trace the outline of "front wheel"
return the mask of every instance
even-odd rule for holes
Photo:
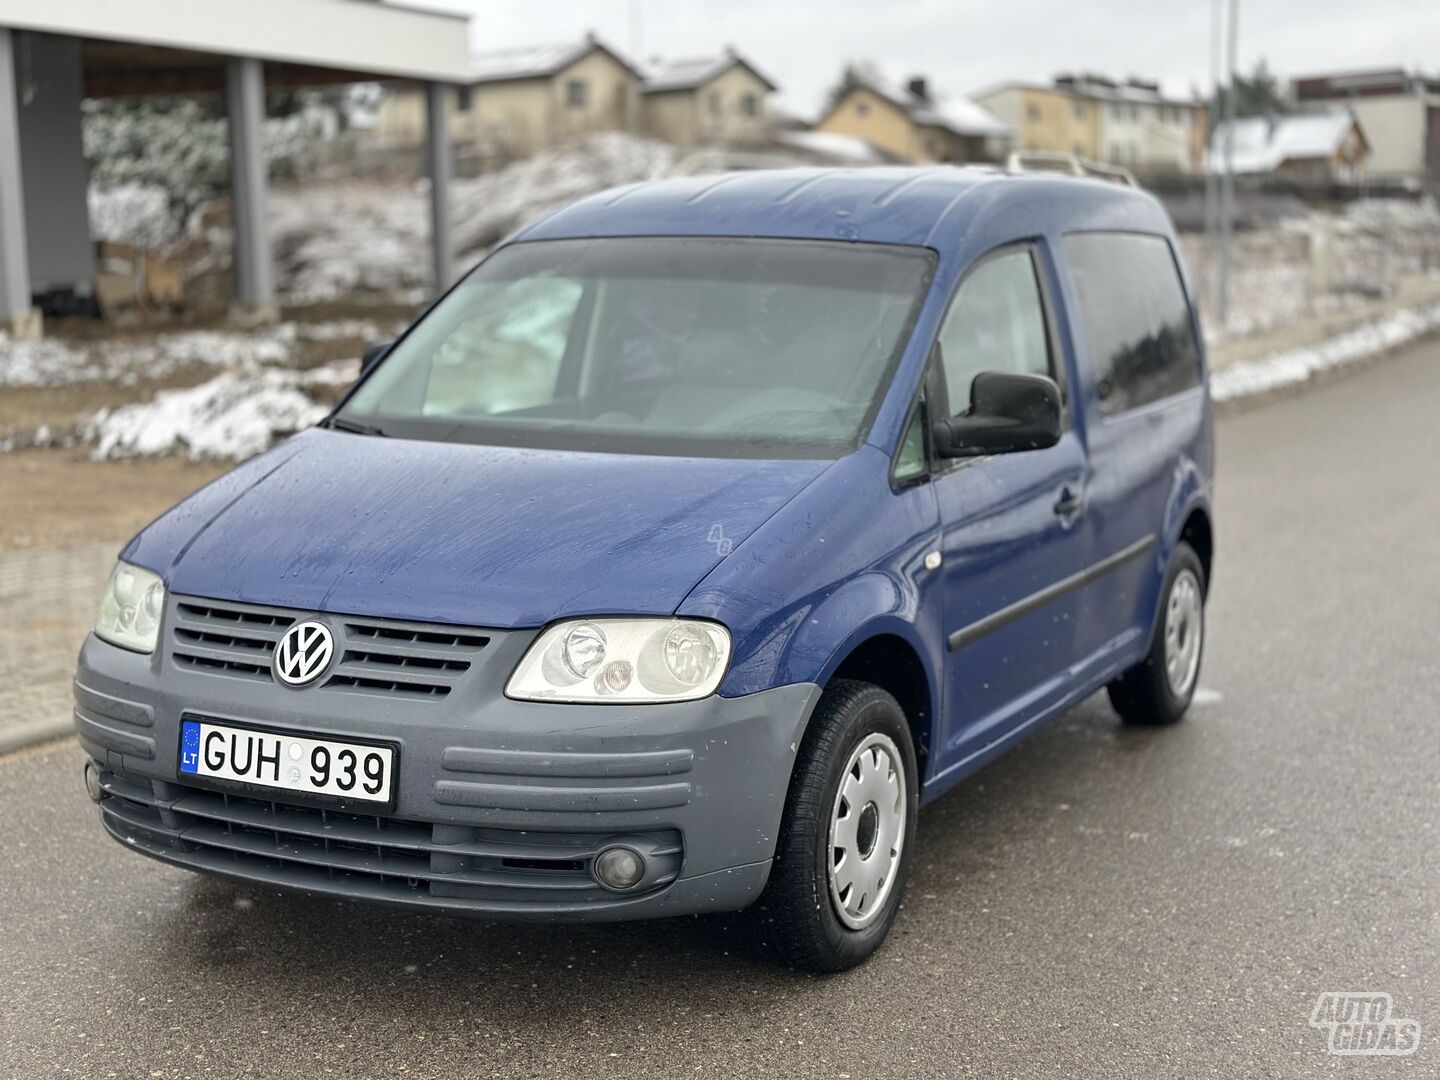
[[[1108,686],[1110,701],[1125,723],[1136,725],[1167,725],[1178,721],[1188,709],[1198,683],[1204,643],[1205,621],[1205,572],[1195,551],[1183,540],[1176,545],[1166,575],[1155,632],[1148,656]]]
[[[765,936],[792,966],[833,973],[858,965],[881,945],[896,917],[909,868],[918,811],[918,777],[913,742],[905,715],[891,694],[869,683],[838,679],[826,689],[799,751],[778,839],[776,859],[766,890],[754,911]]]

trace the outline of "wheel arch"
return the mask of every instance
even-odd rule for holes
[[[938,687],[931,668],[924,662],[922,649],[912,626],[899,620],[878,621],[864,628],[835,651],[818,681],[822,688],[841,678],[874,684],[894,696],[905,715],[915,747],[920,782],[928,777],[939,698]]]
[[[1196,503],[1189,510],[1180,526],[1178,540],[1186,542],[1196,553],[1201,563],[1204,576],[1202,583],[1207,594],[1211,580],[1214,550],[1213,543],[1213,526],[1208,508],[1202,504]]]

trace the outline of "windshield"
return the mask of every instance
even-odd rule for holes
[[[714,238],[637,238],[530,242],[504,247],[472,273],[403,338],[339,411],[338,419],[392,436],[566,449],[706,456],[834,457],[857,446],[879,402],[930,280],[933,258],[925,249],[828,242]]]

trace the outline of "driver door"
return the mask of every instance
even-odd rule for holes
[[[1063,582],[1084,569],[1083,531],[1077,527],[1084,512],[1085,453],[1071,422],[1073,403],[1066,395],[1059,443],[1048,448],[942,462],[934,483],[941,521],[946,635],[945,737],[939,768],[956,768],[976,759],[1055,704],[1069,689],[1068,670],[1076,658],[1076,596]],[[1004,247],[980,259],[957,288],[937,340],[937,366],[927,394],[942,405],[935,412],[954,416],[968,410],[971,381],[982,372],[1045,375],[1065,388],[1068,381],[1042,278],[1041,254],[1033,244]]]

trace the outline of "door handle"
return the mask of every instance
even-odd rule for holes
[[[1078,513],[1082,507],[1084,502],[1083,494],[1075,491],[1068,487],[1063,488],[1059,498],[1054,507],[1055,515],[1062,517],[1069,517]]]

